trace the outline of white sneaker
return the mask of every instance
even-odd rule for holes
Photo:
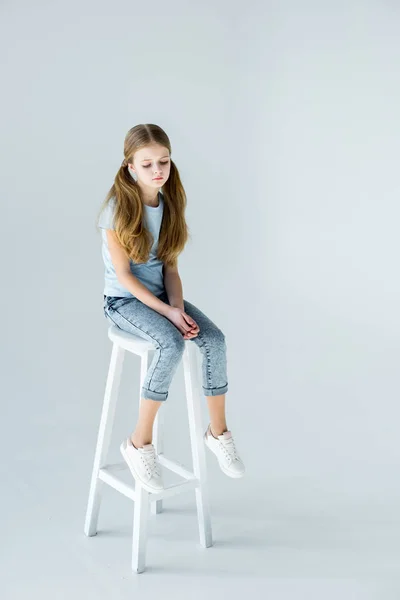
[[[204,441],[206,445],[217,457],[220,468],[225,474],[233,478],[239,478],[244,476],[245,472],[245,467],[237,452],[232,434],[229,430],[224,432],[216,438],[211,433],[210,425],[209,425],[204,435]]]
[[[157,455],[153,444],[147,444],[142,447],[136,448],[129,437],[121,443],[120,448],[121,453],[129,467],[134,479],[142,485],[144,489],[150,492],[156,492],[165,489],[163,483],[161,475],[161,469],[157,459]]]

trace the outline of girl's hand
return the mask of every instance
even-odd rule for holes
[[[193,328],[183,336],[185,340],[187,339],[191,339],[194,337],[196,337],[199,331],[199,326],[192,320],[195,324]]]
[[[166,316],[169,320],[177,327],[182,334],[185,339],[191,339],[197,336],[199,329],[197,323],[181,308],[175,307],[171,307]]]

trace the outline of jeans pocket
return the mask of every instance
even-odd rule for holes
[[[111,313],[118,309],[119,308],[124,304],[127,302],[131,301],[133,297],[128,296],[126,297],[107,296],[105,300],[105,306],[104,304],[105,310],[107,310],[111,312]]]

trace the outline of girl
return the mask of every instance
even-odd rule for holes
[[[178,256],[183,250],[189,236],[188,228],[185,221],[186,195],[176,166],[171,157],[171,146],[168,136],[159,126],[152,124],[139,124],[129,130],[124,140],[124,159],[102,206],[98,224],[102,231],[102,254],[105,266],[104,313],[109,322],[121,329],[152,342],[156,349],[142,388],[138,423],[131,436],[121,444],[120,450],[135,479],[149,492],[164,489],[160,467],[152,440],[153,423],[160,405],[167,400],[169,386],[182,356],[186,339],[197,344],[202,354],[203,391],[207,398],[210,422],[204,435],[204,443],[216,455],[221,470],[230,477],[242,477],[246,469],[237,452],[231,431],[227,429],[225,414],[225,395],[228,389],[226,343],[224,334],[210,319],[195,306],[183,298],[182,284],[178,270]]]

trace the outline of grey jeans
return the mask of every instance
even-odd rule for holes
[[[199,332],[196,337],[189,340],[184,340],[183,335],[171,321],[133,296],[126,297],[104,296],[104,314],[108,321],[123,330],[141,337],[153,343],[155,350],[153,358],[145,378],[141,392],[142,398],[163,401],[167,400],[169,387],[185,348],[185,343],[192,342],[196,343],[202,354],[202,385],[205,396],[212,396],[226,393],[228,389],[227,374],[227,351],[225,336],[221,330],[202,312],[195,306],[184,299],[184,311],[193,318],[199,327]],[[159,298],[164,302],[169,303],[167,295],[165,291]]]

